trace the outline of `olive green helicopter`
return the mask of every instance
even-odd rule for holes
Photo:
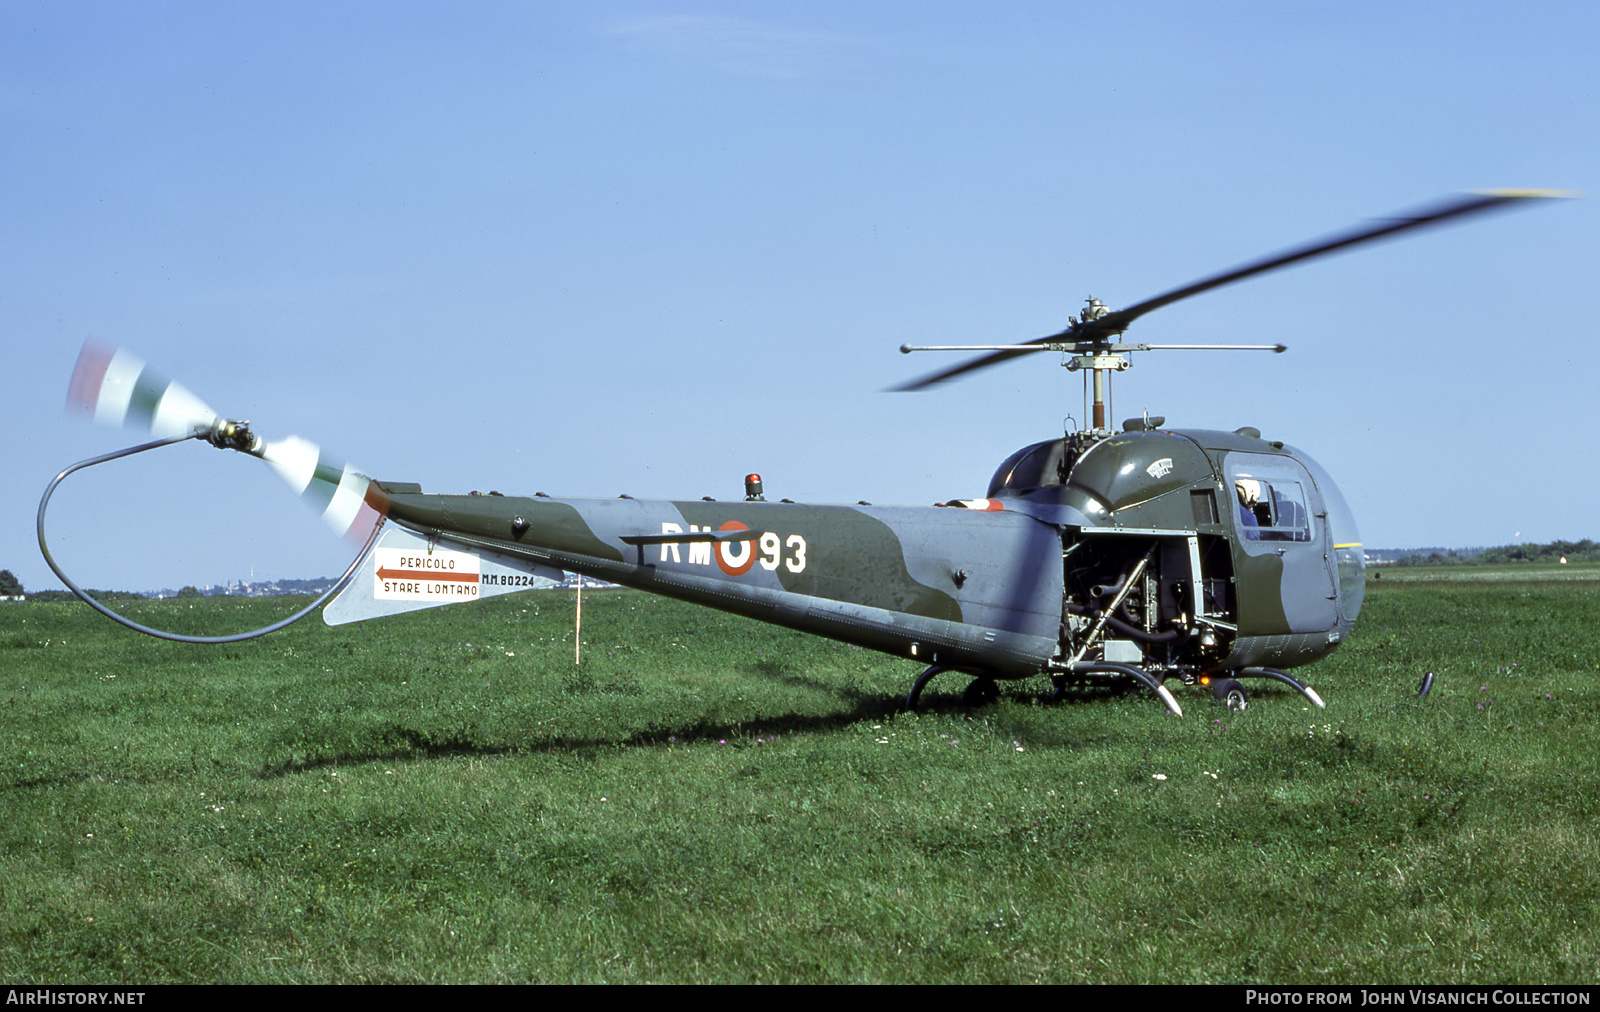
[[[1028,354],[1058,352],[1067,369],[1084,373],[1087,427],[1021,448],[1001,462],[982,497],[920,507],[766,502],[759,475],[748,476],[744,502],[427,493],[416,483],[372,479],[299,437],[265,440],[244,422],[227,419],[126,351],[86,343],[74,372],[68,402],[102,422],[148,429],[156,440],[82,462],[60,473],[40,501],[40,548],[59,577],[91,606],[140,631],[190,642],[231,642],[281,628],[331,599],[323,620],[335,625],[546,586],[570,573],[701,604],[924,663],[904,702],[913,709],[927,684],[944,672],[967,675],[966,701],[993,698],[1000,680],[1048,677],[1057,695],[1078,686],[1145,687],[1177,715],[1182,711],[1167,682],[1203,687],[1231,708],[1249,704],[1244,680],[1276,680],[1323,707],[1315,690],[1288,671],[1328,655],[1348,636],[1360,611],[1365,581],[1363,550],[1354,517],[1330,476],[1306,454],[1247,426],[1232,430],[1168,429],[1160,416],[1129,419],[1114,433],[1107,422],[1112,376],[1128,368],[1134,352],[1180,349],[1286,349],[1279,345],[1172,345],[1129,343],[1123,336],[1134,320],[1155,309],[1260,274],[1425,227],[1562,194],[1552,191],[1502,190],[1469,194],[1281,252],[1114,311],[1094,299],[1059,332],[1019,344],[900,349],[983,352],[977,357],[895,389],[919,391]],[[45,509],[58,483],[78,469],[191,438],[262,458],[337,531],[360,540],[364,548],[334,587],[304,610],[265,629],[223,637],[178,637],[132,623],[80,591],[52,560],[45,538]]]

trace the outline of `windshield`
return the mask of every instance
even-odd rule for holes
[[[1352,623],[1358,615],[1364,598],[1365,582],[1365,569],[1363,545],[1353,514],[1331,477],[1319,464],[1304,454],[1296,451],[1310,473],[1323,498],[1328,515],[1327,519],[1338,570],[1341,615]]]

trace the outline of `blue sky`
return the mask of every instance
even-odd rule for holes
[[[34,543],[37,496],[64,465],[137,440],[63,415],[64,389],[85,337],[131,348],[229,416],[324,443],[379,478],[420,482],[428,491],[737,499],[745,472],[761,471],[772,498],[918,504],[981,494],[1000,459],[1082,415],[1080,381],[1040,356],[922,394],[881,391],[956,359],[898,354],[899,344],[1013,342],[1057,331],[1089,294],[1121,306],[1279,248],[1476,187],[1558,187],[1594,192],[1600,156],[1600,8],[1584,3],[478,3],[16,3],[0,4],[0,304],[6,362],[0,392],[0,562],[33,590],[56,586]],[[1147,354],[1116,382],[1115,418],[1151,412],[1180,427],[1256,427],[1317,457],[1340,482],[1369,546],[1472,545],[1600,536],[1592,433],[1600,199],[1552,202],[1257,279],[1150,314],[1130,334],[1147,342],[1286,342],[1289,354]],[[133,589],[337,573],[349,553],[258,462],[193,443],[93,470],[66,483],[51,514],[51,547],[81,583]]]

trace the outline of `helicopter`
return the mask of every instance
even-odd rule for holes
[[[1094,298],[1057,333],[1018,344],[901,348],[902,352],[948,350],[985,353],[894,389],[915,392],[1036,352],[1057,352],[1068,370],[1085,374],[1085,427],[1020,448],[1001,462],[982,497],[921,506],[828,505],[766,500],[759,474],[748,475],[744,501],[692,501],[427,493],[415,482],[374,480],[302,438],[263,439],[245,422],[226,419],[127,351],[86,342],[74,372],[67,403],[102,422],[148,429],[159,441],[123,453],[195,438],[263,459],[338,532],[365,542],[322,615],[335,625],[517,592],[577,574],[758,619],[922,662],[903,705],[913,710],[932,679],[949,672],[969,678],[962,699],[975,705],[995,697],[1000,681],[1047,677],[1057,697],[1078,686],[1144,688],[1181,716],[1168,682],[1209,689],[1214,700],[1235,709],[1248,706],[1247,679],[1282,682],[1320,708],[1325,701],[1291,670],[1327,656],[1349,635],[1361,610],[1365,581],[1364,554],[1355,519],[1330,475],[1307,454],[1246,425],[1230,430],[1168,429],[1162,417],[1129,418],[1114,433],[1107,421],[1112,376],[1130,367],[1133,353],[1175,349],[1286,350],[1284,345],[1169,345],[1130,343],[1123,336],[1135,319],[1163,306],[1270,271],[1415,230],[1564,194],[1558,191],[1502,190],[1473,193],[1285,250],[1114,311]],[[73,588],[44,545],[44,514],[53,483],[40,507],[39,535],[47,563]]]

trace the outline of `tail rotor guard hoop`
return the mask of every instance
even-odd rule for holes
[[[56,575],[79,599],[107,617],[135,631],[158,638],[178,642],[204,644],[223,644],[239,642],[260,637],[293,624],[323,605],[347,585],[373,546],[384,525],[381,520],[373,528],[360,551],[350,565],[333,585],[310,604],[288,617],[255,630],[222,636],[194,636],[167,632],[142,625],[117,613],[96,600],[68,577],[54,560],[48,548],[45,533],[45,518],[48,504],[54,492],[64,479],[76,471],[138,453],[197,438],[207,438],[209,433],[204,430],[145,443],[81,461],[60,472],[45,490],[40,502],[37,518],[38,540],[44,559]]]

